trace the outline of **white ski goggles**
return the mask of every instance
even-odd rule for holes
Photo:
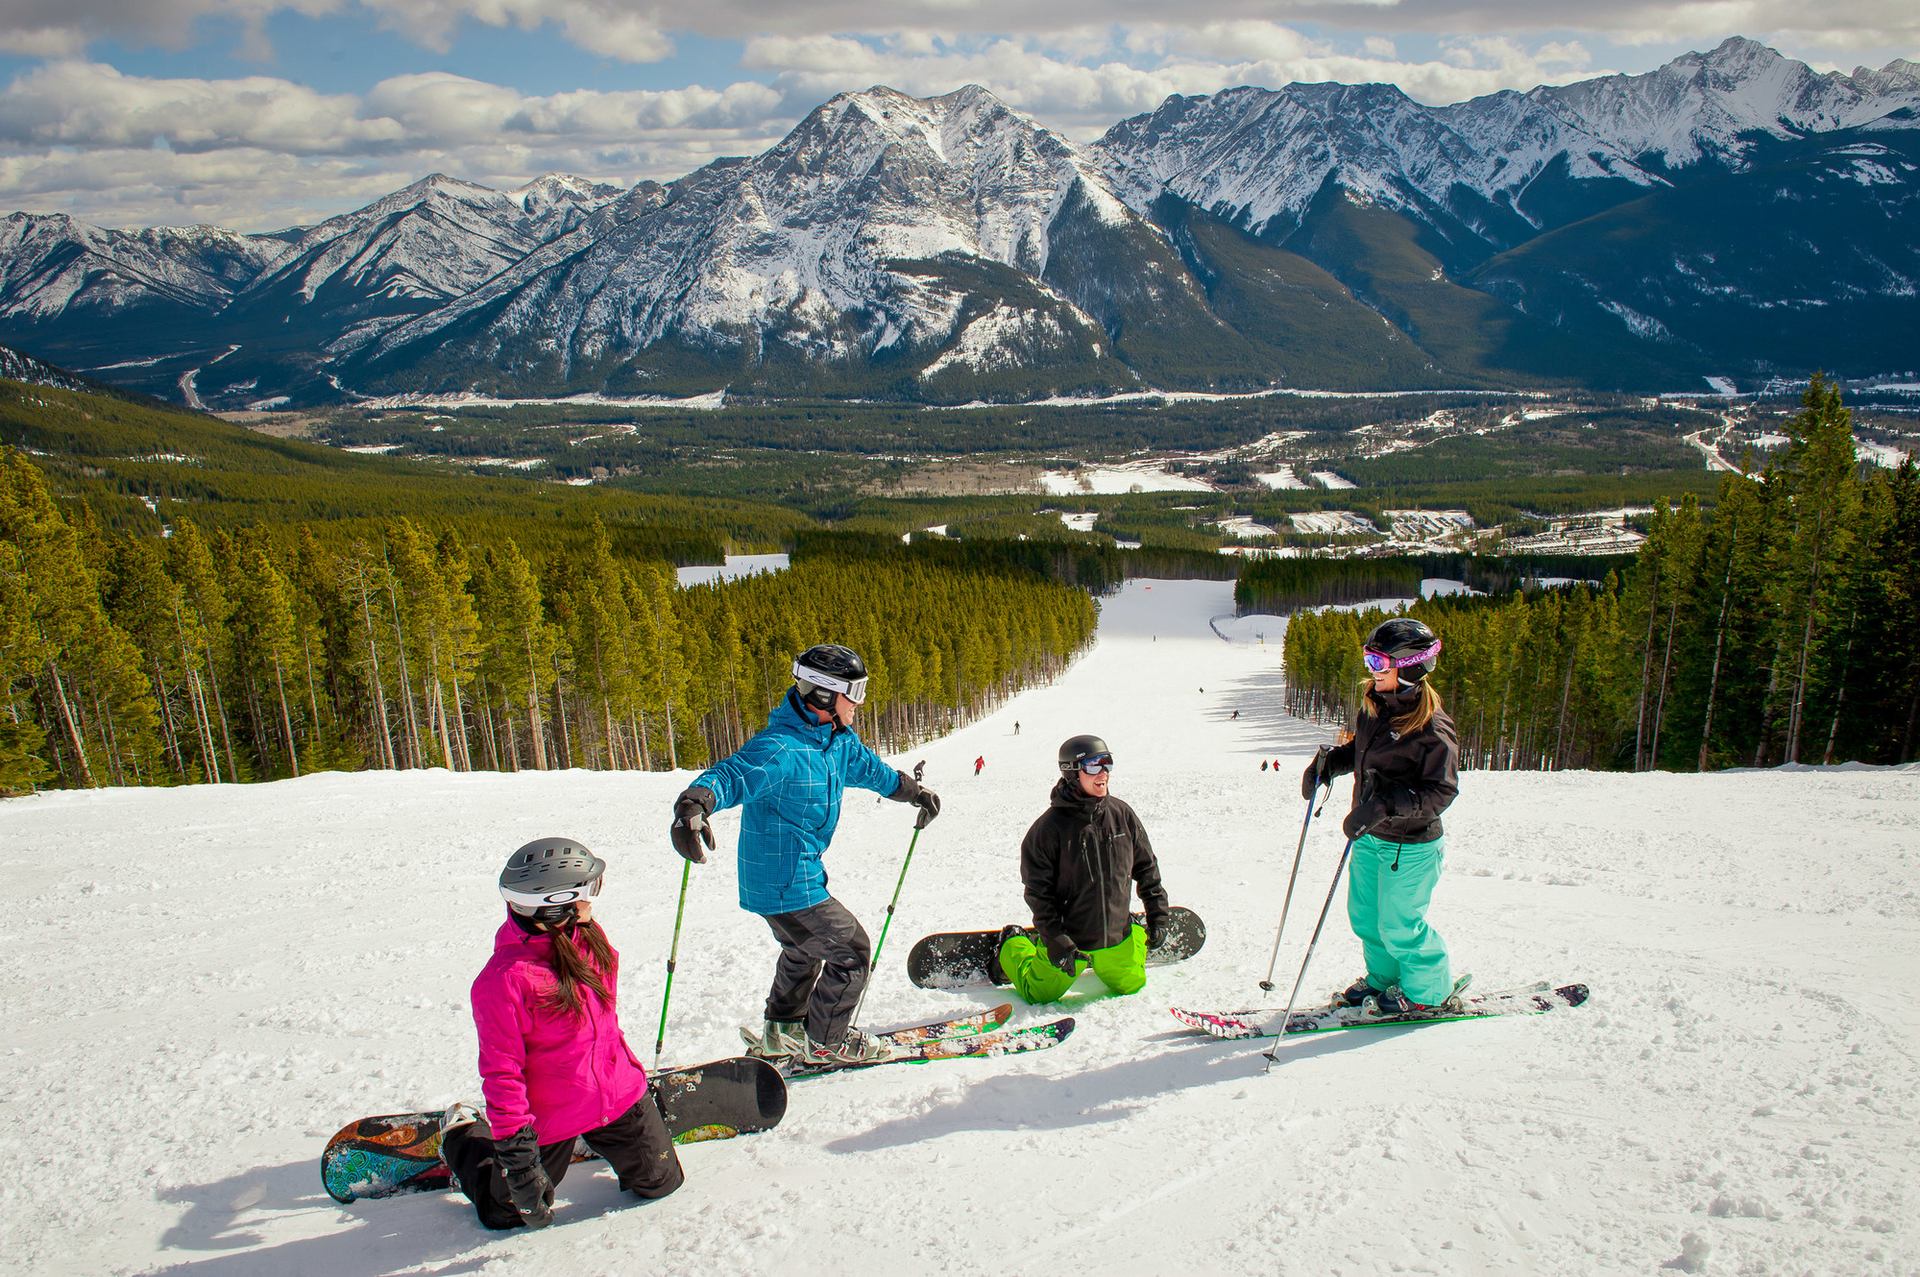
[[[848,680],[808,667],[796,660],[793,666],[793,676],[798,680],[803,680],[839,693],[855,704],[862,704],[866,698],[869,679],[865,677]]]
[[[505,886],[500,887],[501,894],[509,903],[528,909],[536,909],[569,905],[599,895],[604,876],[597,876],[588,883],[572,887],[559,888],[544,892],[524,891]]]

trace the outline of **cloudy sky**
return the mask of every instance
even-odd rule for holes
[[[890,0],[709,0],[671,4],[650,0],[3,0],[0,28],[0,211],[66,212],[107,227],[204,222],[245,230],[279,229],[357,207],[435,170],[498,187],[557,170],[618,182],[675,178],[716,157],[764,150],[815,105],[838,92],[883,83],[923,96],[978,82],[1043,123],[1083,140],[1173,94],[1316,80],[1392,82],[1423,103],[1448,103],[1495,90],[1645,70],[1733,34],[1747,35],[1825,71],[1920,57],[1920,4],[1896,0],[1659,0]]]

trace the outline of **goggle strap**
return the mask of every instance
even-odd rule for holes
[[[869,677],[848,680],[808,667],[796,660],[793,669],[794,677],[845,695],[857,705],[865,701]]]
[[[1376,667],[1368,660],[1368,668],[1383,671],[1388,668],[1400,669],[1429,662],[1438,655],[1442,648],[1441,642],[1437,637],[1429,647],[1404,657],[1394,658],[1375,649],[1363,649],[1363,655],[1383,658],[1385,663]]]

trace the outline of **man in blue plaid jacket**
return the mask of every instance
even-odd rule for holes
[[[911,776],[890,767],[851,730],[858,707],[867,694],[868,674],[860,655],[845,646],[826,644],[811,647],[793,662],[794,685],[770,714],[768,725],[728,757],[705,770],[677,799],[670,834],[675,850],[692,862],[705,863],[705,848],[714,847],[708,817],[736,805],[744,809],[737,852],[740,906],[765,918],[781,948],[760,1034],[744,1029],[751,1053],[777,1062],[797,1058],[807,1065],[833,1067],[887,1059],[891,1048],[852,1026],[851,1019],[868,977],[872,951],[868,936],[850,910],[829,894],[822,858],[837,826],[843,793],[850,784],[918,807],[917,829],[939,814],[939,797]]]

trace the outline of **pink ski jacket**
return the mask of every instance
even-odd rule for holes
[[[585,985],[579,986],[581,1009],[575,1016],[542,1005],[557,982],[550,965],[554,936],[526,934],[509,918],[496,934],[494,954],[471,986],[471,1003],[479,1041],[479,1064],[487,1118],[494,1139],[505,1140],[531,1122],[543,1146],[604,1126],[623,1115],[647,1091],[647,1076],[621,1034],[616,1008],[615,970],[600,973],[611,995],[603,1002]]]

